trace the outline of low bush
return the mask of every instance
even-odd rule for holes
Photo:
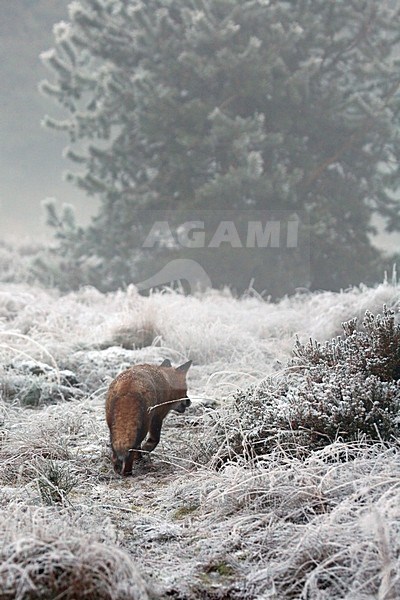
[[[400,435],[400,325],[396,323],[394,311],[384,307],[383,314],[375,316],[367,311],[361,329],[357,329],[356,318],[343,324],[344,335],[322,344],[311,340],[306,344],[296,342],[292,360],[283,374],[276,378],[271,377],[233,396],[233,411],[223,409],[218,413],[220,449],[216,456],[223,461],[240,457],[251,458],[268,452],[279,445],[285,450],[300,456],[322,447],[338,439],[350,441],[365,437],[368,441],[392,440]]]
[[[23,361],[8,364],[0,367],[0,395],[3,400],[9,403],[13,403],[17,402],[22,406],[33,407],[37,407],[83,396],[79,386],[79,382],[74,373],[68,370],[57,370],[37,361]]]

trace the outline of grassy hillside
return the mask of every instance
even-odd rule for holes
[[[234,398],[259,398],[248,390],[275,390],[289,373],[296,336],[304,343],[311,337],[322,342],[342,334],[341,323],[358,315],[358,328],[367,309],[377,315],[385,304],[395,310],[395,321],[399,321],[400,287],[387,283],[372,289],[354,289],[341,293],[306,294],[271,305],[253,296],[239,300],[218,292],[188,298],[173,292],[141,297],[134,288],[107,295],[90,288],[66,295],[21,284],[0,284],[0,509],[3,527],[0,533],[0,598],[181,599],[222,599],[393,600],[400,597],[400,458],[398,438],[370,440],[365,434],[349,442],[340,436],[297,456],[278,443],[259,455],[239,454],[230,444],[232,430],[243,434],[245,424]],[[168,415],[159,446],[132,477],[122,478],[113,473],[109,453],[108,432],[104,417],[104,397],[111,379],[123,369],[138,362],[160,363],[166,357],[176,365],[190,358],[194,362],[188,376],[192,407],[183,415]],[[389,385],[399,401],[397,380]]]

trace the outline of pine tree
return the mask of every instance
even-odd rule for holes
[[[65,121],[46,119],[47,126],[67,132],[72,146],[65,152],[82,170],[68,176],[82,188],[101,199],[101,210],[81,237],[82,251],[104,259],[104,272],[111,287],[131,280],[138,265],[132,257],[138,209],[277,209],[302,213],[310,218],[312,288],[336,289],[376,278],[379,255],[370,242],[372,214],[383,214],[390,229],[400,229],[399,205],[391,192],[396,188],[399,171],[400,61],[398,57],[400,3],[363,0],[329,2],[319,0],[148,0],[76,0],[69,5],[69,22],[55,26],[55,48],[42,56],[54,74],[52,82],[42,82],[42,91],[56,99],[68,112]],[[274,295],[289,291],[276,281]]]

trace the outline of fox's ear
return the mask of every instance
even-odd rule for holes
[[[190,367],[192,363],[192,360],[189,360],[189,361],[183,364],[176,368],[176,370],[182,372],[186,373]]]
[[[171,367],[172,365],[170,360],[168,359],[164,359],[160,366],[163,367]]]

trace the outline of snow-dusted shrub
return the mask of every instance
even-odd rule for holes
[[[341,364],[345,364],[355,372],[364,372],[370,375],[374,375],[383,381],[400,380],[400,324],[396,324],[394,311],[383,306],[383,315],[374,316],[370,311],[366,311],[362,325],[364,330],[358,331],[356,318],[342,324],[345,336],[343,340],[339,337],[322,345],[311,341],[304,346],[297,341],[294,353],[300,364],[312,367],[320,365],[333,366]]]
[[[219,438],[222,442],[218,455],[224,459],[240,456],[251,457],[268,452],[279,444],[291,452],[301,455],[330,443],[339,437],[346,441],[355,440],[364,435],[369,440],[390,440],[400,434],[400,325],[396,324],[394,311],[384,308],[383,314],[376,317],[366,312],[362,330],[357,330],[355,319],[343,324],[344,336],[336,338],[322,345],[311,340],[306,344],[296,343],[293,359],[283,375],[264,380],[259,384],[236,394],[229,409],[222,409],[218,415],[219,423]]]
[[[42,250],[40,245],[33,243],[27,243],[23,244],[11,243],[0,241],[0,282],[29,282],[31,283],[35,281],[34,275],[31,271],[31,264],[34,259]]]
[[[32,361],[26,361],[13,363],[0,368],[1,383],[0,388],[0,394],[2,399],[8,402],[18,401],[23,406],[37,407],[46,404],[52,404],[64,400],[68,400],[74,397],[80,397],[82,393],[77,386],[78,381],[74,373],[68,370],[57,370],[43,363]]]
[[[78,257],[73,254],[65,255],[57,249],[52,247],[47,247],[40,252],[35,258],[30,266],[30,274],[32,279],[37,283],[46,287],[56,287],[62,292],[66,293],[72,290],[77,290],[81,287],[91,285],[101,288],[101,284],[103,280],[101,270],[101,261],[95,256],[84,256]]]

